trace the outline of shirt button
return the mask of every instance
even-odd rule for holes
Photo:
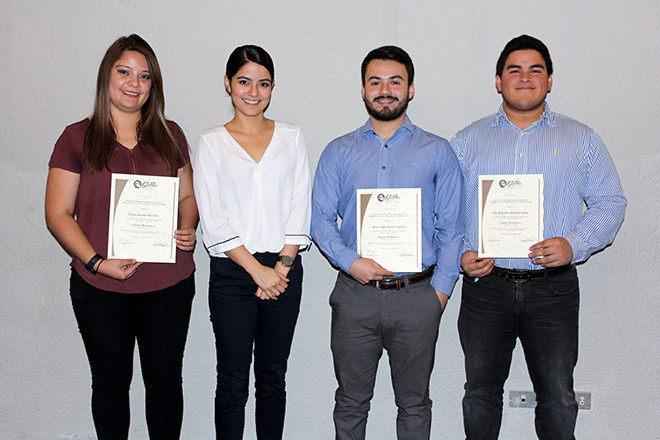
[[[389,147],[386,143],[384,146],[384,148],[388,148]]]
[[[386,169],[386,166],[384,166],[380,167],[384,170]]]

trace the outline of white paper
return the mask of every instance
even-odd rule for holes
[[[174,236],[177,224],[178,213],[179,177],[169,177],[112,173],[111,200],[109,217],[108,258],[124,258],[135,259],[141,262],[172,263],[176,262],[176,243]]]
[[[529,175],[479,175],[479,210],[478,214],[479,222],[479,241],[478,258],[528,258],[530,246],[543,240],[543,175],[539,174]]]
[[[373,259],[386,269],[395,272],[422,272],[422,260],[421,238],[422,234],[421,219],[421,188],[402,188],[386,189],[363,189],[357,190],[357,251],[361,257]]]

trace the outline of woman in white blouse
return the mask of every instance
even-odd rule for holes
[[[299,127],[265,118],[264,113],[269,104],[274,86],[274,69],[272,59],[266,51],[258,46],[247,45],[236,48],[228,59],[224,84],[235,111],[235,117],[223,126],[210,128],[201,135],[196,153],[194,182],[205,246],[211,257],[209,303],[216,342],[217,364],[217,384],[215,402],[216,437],[224,439],[241,439],[243,434],[245,405],[248,397],[249,371],[254,348],[256,399],[256,430],[258,439],[281,439],[285,412],[285,373],[301,299],[302,271],[299,249],[309,246],[310,203],[311,181],[305,142]]]

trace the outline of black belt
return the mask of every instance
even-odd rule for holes
[[[367,283],[367,284],[375,287],[381,290],[401,289],[409,285],[417,283],[427,279],[432,276],[435,265],[422,272],[413,275],[397,277],[386,277],[381,280],[373,280]]]
[[[513,281],[528,281],[531,279],[536,279],[545,278],[562,274],[569,272],[575,269],[575,264],[560,266],[560,267],[537,270],[509,269],[497,267],[493,268],[492,274]]]

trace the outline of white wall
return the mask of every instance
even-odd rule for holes
[[[417,67],[416,96],[408,112],[415,124],[449,138],[467,123],[496,110],[500,100],[494,89],[494,63],[505,42],[522,33],[534,34],[548,44],[555,63],[554,89],[548,99],[553,109],[594,126],[610,148],[629,200],[627,218],[614,245],[579,268],[582,292],[580,360],[575,373],[577,389],[593,391],[592,410],[579,412],[577,435],[580,439],[659,439],[660,347],[657,254],[658,181],[659,39],[657,24],[660,8],[657,0],[625,2],[607,0],[538,2],[520,1],[295,1],[72,1],[2,0],[0,24],[1,95],[0,102],[1,247],[0,344],[0,439],[94,439],[89,405],[90,387],[89,369],[68,298],[68,258],[44,227],[43,200],[47,163],[53,144],[65,126],[86,116],[91,112],[97,68],[105,50],[116,37],[135,32],[147,39],[158,54],[166,82],[167,114],[182,125],[194,149],[200,131],[230,119],[230,105],[220,83],[227,56],[236,45],[252,43],[264,46],[275,59],[277,85],[269,116],[302,126],[308,142],[313,167],[326,142],[361,125],[367,117],[359,96],[359,64],[369,50],[383,44],[397,44],[409,51]],[[336,274],[315,249],[304,256],[306,274],[303,305],[290,362],[285,438],[297,440],[334,438],[331,415],[335,385],[329,347],[329,307],[326,302]],[[214,347],[206,299],[208,259],[201,245],[196,251],[198,285],[185,360],[185,398],[184,440],[213,438]],[[456,327],[460,282],[442,320],[432,391],[434,402],[433,439],[458,439],[463,435],[460,405],[464,375]],[[394,408],[387,364],[382,364],[368,427],[368,439],[394,440]],[[533,410],[505,408],[501,438],[516,440],[533,438]],[[132,439],[146,439],[141,378],[137,369],[133,390]],[[506,389],[531,389],[521,353],[517,350]],[[246,439],[255,438],[252,418],[247,420]]]

